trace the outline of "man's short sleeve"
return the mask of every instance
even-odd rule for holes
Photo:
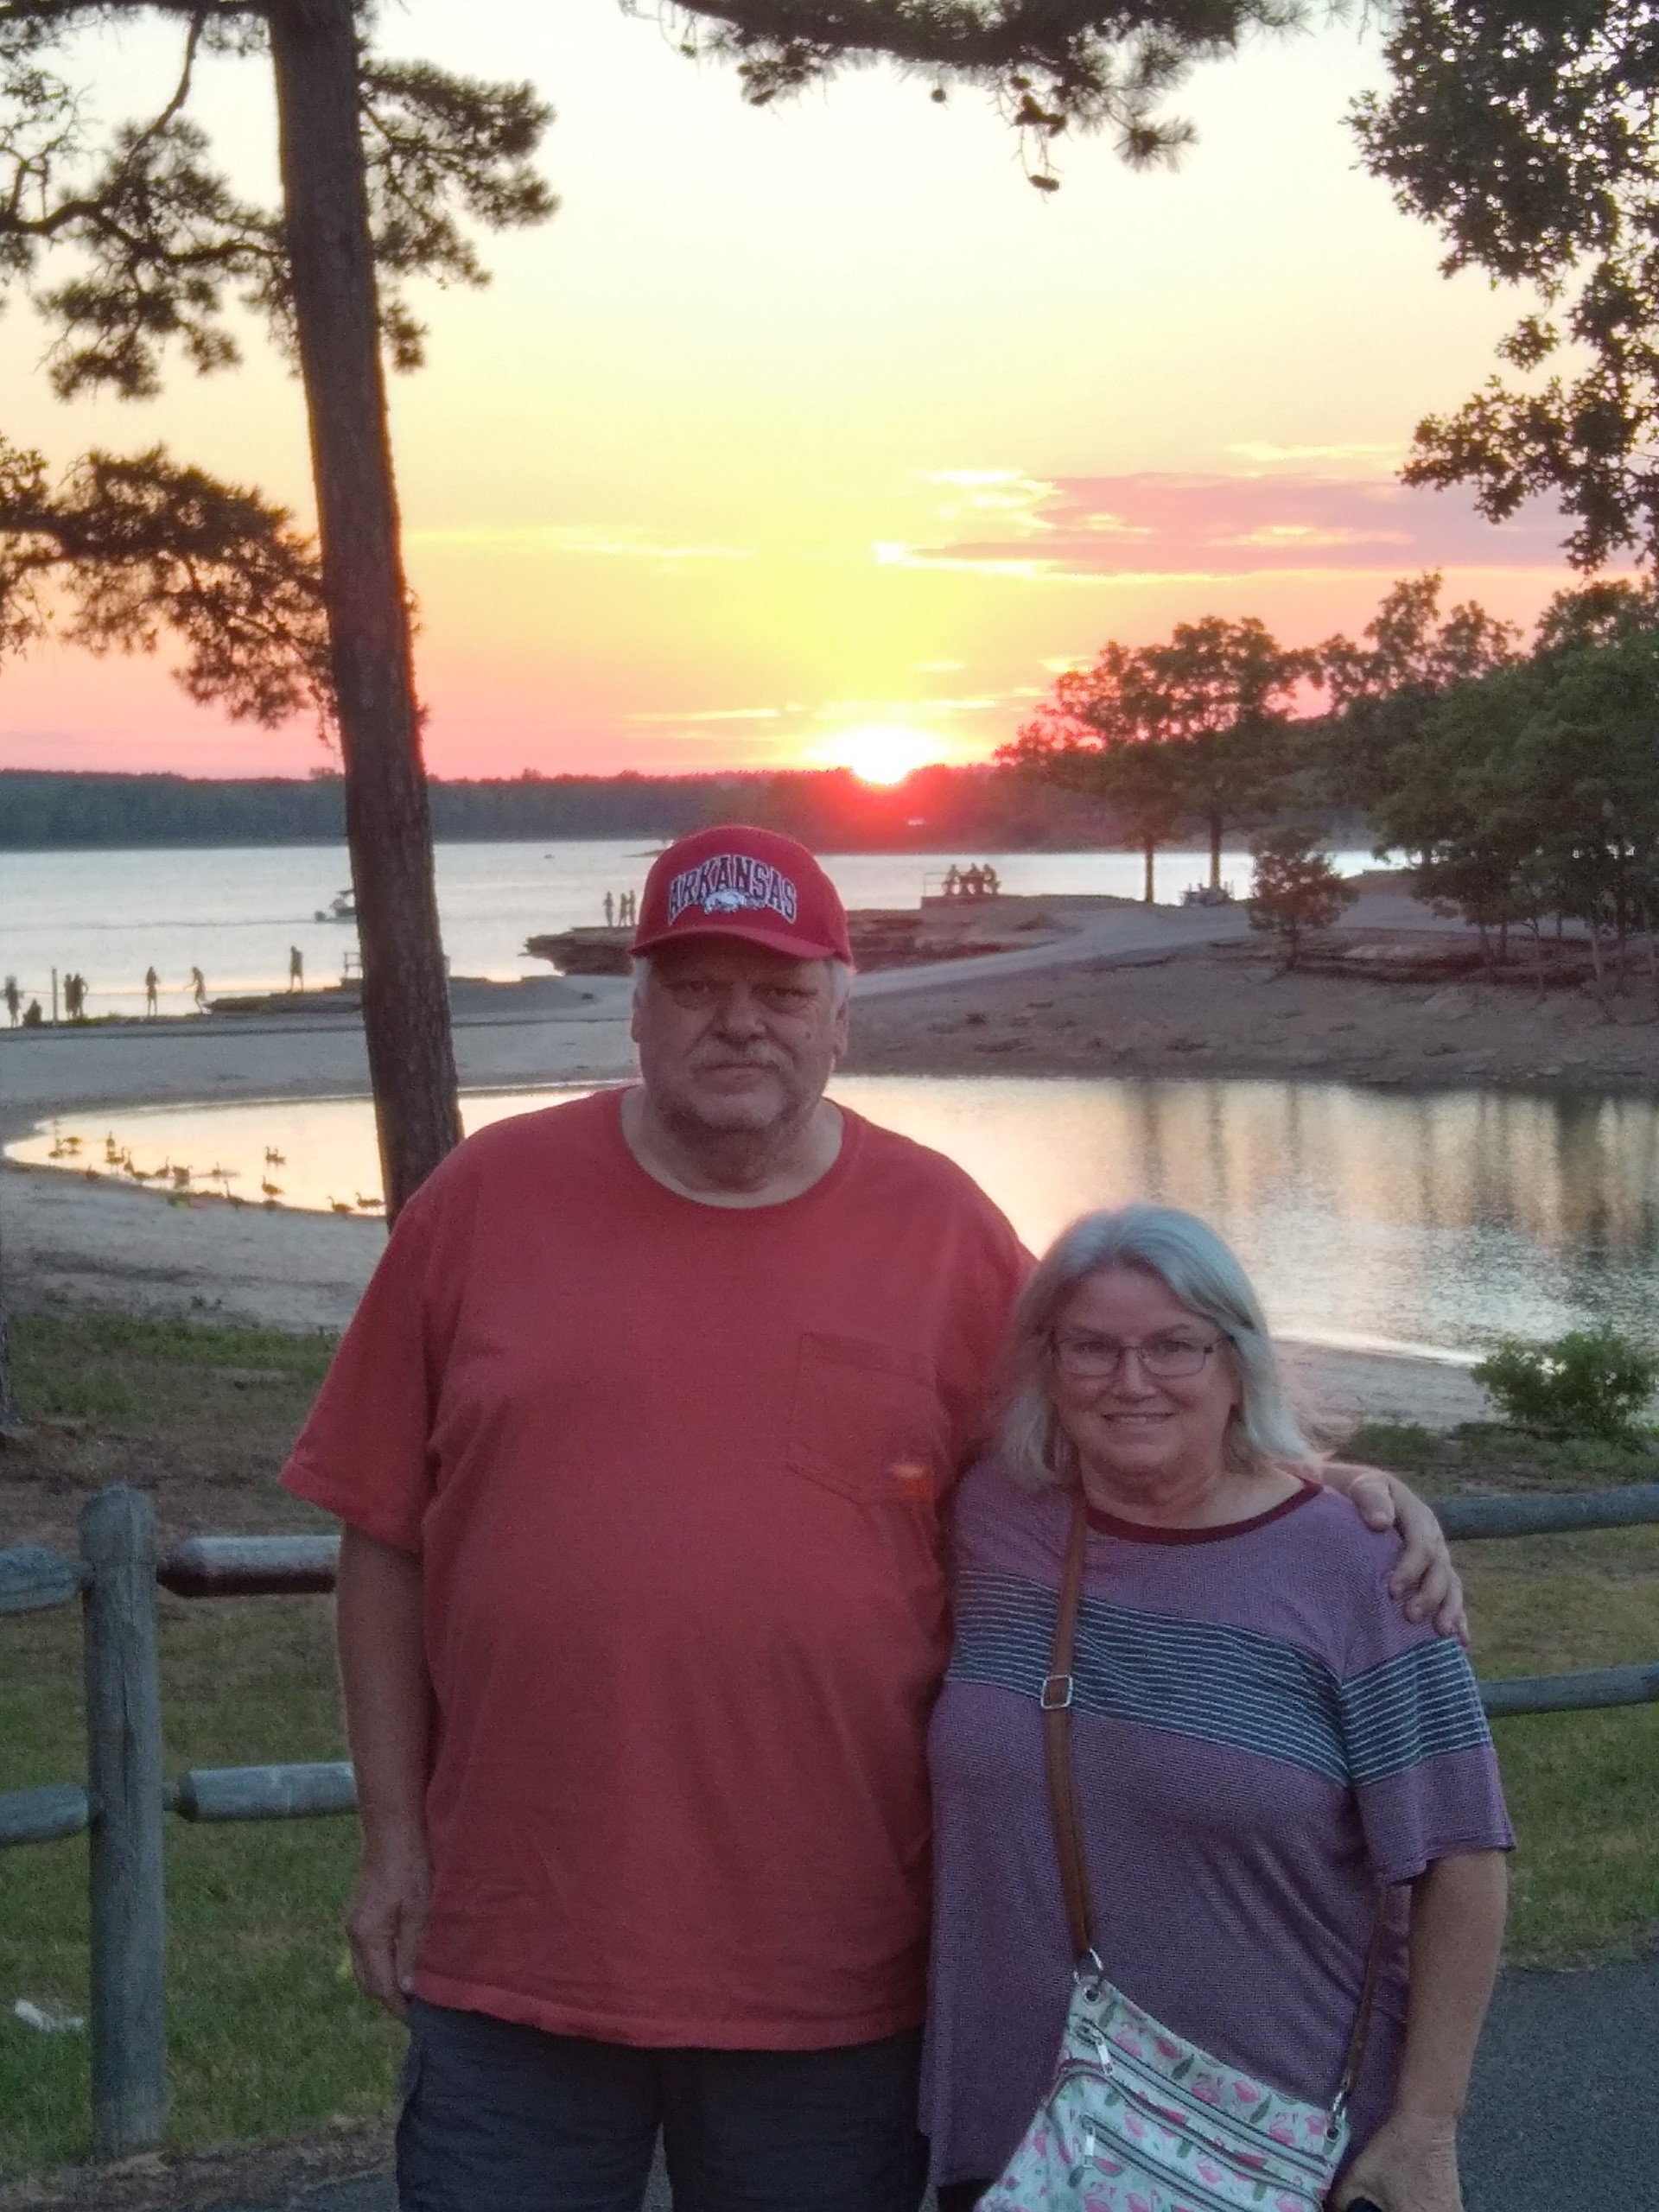
[[[284,1487],[380,1541],[417,1554],[422,1547],[422,1520],[433,1487],[430,1451],[437,1374],[434,1337],[441,1323],[431,1294],[440,1209],[429,1183],[404,1208],[342,1341],[280,1479]]]

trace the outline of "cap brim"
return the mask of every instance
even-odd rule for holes
[[[758,916],[753,918],[739,915],[728,919],[699,919],[695,926],[671,926],[647,937],[637,936],[629,947],[631,957],[657,950],[664,944],[707,939],[737,939],[788,957],[803,960],[833,959],[852,964],[847,950],[804,937],[779,925],[771,925]]]

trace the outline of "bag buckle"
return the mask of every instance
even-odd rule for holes
[[[1105,1982],[1105,1967],[1097,1952],[1092,1946],[1080,1956],[1074,1967],[1074,1984],[1089,2003],[1098,2002]],[[1104,2039],[1098,2027],[1093,2023],[1083,2023],[1084,2031],[1104,2054]]]
[[[1046,1712],[1069,1708],[1073,1701],[1074,1677],[1069,1674],[1050,1674],[1044,1679],[1039,1695],[1040,1708]]]

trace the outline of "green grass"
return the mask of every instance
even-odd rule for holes
[[[1659,1704],[1517,1718],[1497,1722],[1494,1730],[1519,1848],[1511,1865],[1510,1957],[1561,1964],[1635,1948],[1659,1936]],[[1467,1588],[1478,1670],[1487,1678],[1653,1662],[1659,1657],[1659,1525],[1572,1535],[1460,1544],[1454,1549]],[[1588,1490],[1659,1481],[1659,1446],[1651,1436],[1624,1440],[1548,1437],[1493,1421],[1464,1424],[1446,1436],[1408,1424],[1367,1423],[1344,1444],[1344,1455],[1396,1469],[1434,1496],[1463,1488]]]
[[[14,1382],[18,1402],[29,1420],[74,1420],[99,1426],[174,1427],[181,1421],[193,1427],[246,1405],[248,1391],[282,1393],[289,1428],[296,1426],[327,1368],[335,1339],[321,1332],[304,1338],[271,1330],[237,1329],[108,1313],[74,1315],[20,1314],[13,1321]]]
[[[340,1921],[355,1857],[355,1824],[344,1819],[201,1827],[167,1821],[171,2139],[180,2147],[289,2133],[385,2110],[391,2094],[402,2034],[357,1994],[345,1967]],[[27,1539],[73,1550],[75,1515],[87,1497],[109,1481],[136,1480],[153,1492],[163,1540],[192,1529],[243,1530],[320,1525],[318,1517],[277,1490],[273,1479],[327,1363],[328,1340],[125,1319],[21,1315],[14,1324],[15,1382],[30,1436],[0,1455],[0,1544]],[[326,1599],[186,1602],[162,1597],[161,1637],[167,1768],[343,1757]],[[47,2036],[15,2019],[15,1999],[84,2015],[86,2003],[86,1839],[0,1852],[0,2171],[31,2171],[85,2153],[90,2113],[86,2035]],[[79,1620],[67,1611],[0,1621],[0,1789],[77,1778],[84,1772]]]
[[[1466,1422],[1445,1435],[1413,1424],[1370,1422],[1359,1427],[1342,1446],[1344,1456],[1423,1477],[1430,1491],[1478,1483],[1526,1487],[1571,1489],[1659,1482],[1659,1436],[1641,1431],[1622,1439],[1550,1436],[1497,1422]]]
[[[1659,1704],[1519,1717],[1497,1722],[1494,1731],[1519,1848],[1513,1861],[1510,1954],[1516,1959],[1564,1963],[1637,1948],[1659,1936]],[[1455,1553],[1467,1587],[1478,1670],[1486,1678],[1652,1662],[1659,1658],[1659,1526],[1574,1535],[1460,1544]]]
[[[346,1968],[340,1919],[354,1862],[355,1824],[343,1819],[200,1827],[172,1819],[167,1823],[171,2140],[182,2146],[294,2132],[383,2110],[391,2096],[401,2033],[357,1994]],[[269,1759],[341,1758],[326,1599],[162,1602],[162,1638],[167,1770]],[[17,1996],[55,2010],[84,2014],[87,1993],[85,1838],[0,1853],[0,2169],[31,2170],[85,2153],[90,2107],[86,2035],[44,2036],[10,2015]],[[81,1759],[79,1623],[67,1611],[1,1624],[0,1788],[73,1778]]]
[[[354,1861],[354,1826],[340,1819],[201,1827],[168,1821],[172,2139],[180,2148],[292,2133],[386,2109],[402,2037],[351,1986],[340,1925]],[[22,1316],[15,1328],[18,1399],[35,1427],[26,1444],[0,1452],[0,1543],[42,1540],[73,1549],[75,1510],[104,1482],[137,1478],[153,1490],[164,1536],[193,1528],[241,1530],[316,1525],[272,1480],[327,1360],[326,1340],[119,1319]],[[1511,1956],[1567,1961],[1635,1948],[1659,1929],[1659,1707],[1506,1720],[1497,1732],[1521,1849],[1516,1859]],[[161,1622],[168,1767],[342,1757],[325,1599],[166,1600]],[[0,1853],[0,2171],[30,2171],[84,2154],[89,2122],[86,2037],[42,2036],[11,2017],[15,1999],[83,2013],[86,1997],[86,1847],[81,1840]],[[1459,1547],[1477,1627],[1477,1664],[1487,1675],[1548,1671],[1659,1657],[1659,1529]],[[62,1611],[0,1622],[0,1789],[76,1778],[83,1768],[78,1621]],[[1557,1447],[1517,1460],[1515,1445],[1468,1431],[1446,1446],[1423,1431],[1369,1429],[1348,1450],[1415,1471],[1432,1490],[1469,1481],[1587,1485],[1623,1478],[1599,1445],[1570,1467]]]

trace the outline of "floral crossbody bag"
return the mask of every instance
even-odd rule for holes
[[[1095,1920],[1077,1808],[1071,1737],[1072,1666],[1087,1535],[1086,1507],[1080,1492],[1075,1500],[1049,1674],[1042,1690],[1051,1815],[1073,1951],[1077,1962],[1065,2032],[1052,2086],[1002,2174],[980,2202],[979,2212],[1322,2212],[1349,2139],[1346,2110],[1363,2063],[1382,1948],[1383,1898],[1380,1894],[1356,2020],[1337,2094],[1329,2107],[1313,2105],[1273,2088],[1165,2027],[1108,1980],[1094,1944]]]

